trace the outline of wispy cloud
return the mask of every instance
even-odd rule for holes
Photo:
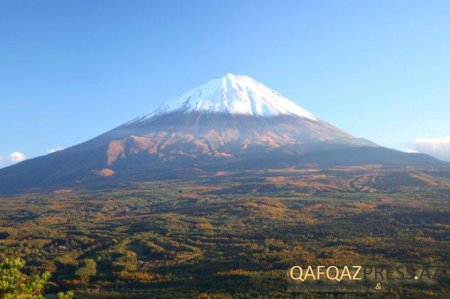
[[[442,160],[450,161],[450,135],[447,136],[434,138],[423,138],[415,140],[415,146],[417,151],[423,153],[428,154]]]
[[[56,148],[52,148],[47,150],[47,154],[53,153],[64,149],[64,147],[54,147]]]
[[[26,159],[26,155],[20,152],[16,151],[14,152],[13,152],[4,156],[0,156],[0,168],[15,164],[22,161]]]

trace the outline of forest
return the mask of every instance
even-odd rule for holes
[[[73,291],[76,298],[384,298],[446,298],[449,288],[449,274],[445,270],[434,285],[419,284],[400,286],[389,293],[299,293],[287,291],[286,272],[294,265],[376,264],[381,265],[442,265],[448,268],[450,242],[449,238],[450,216],[450,183],[446,177],[438,174],[394,171],[386,172],[369,169],[333,169],[329,171],[284,169],[235,175],[224,173],[191,181],[163,181],[141,182],[100,190],[88,189],[82,190],[60,189],[45,193],[32,193],[0,198],[0,260],[20,258],[26,262],[22,270],[29,276],[47,272],[51,275],[44,291],[51,297],[60,292]]]

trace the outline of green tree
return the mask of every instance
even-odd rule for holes
[[[74,293],[73,291],[69,291],[65,293],[63,292],[58,292],[57,294],[57,298],[60,299],[72,299],[74,297]]]
[[[21,272],[26,263],[21,259],[5,259],[0,262],[0,297],[7,299],[44,299],[42,293],[44,286],[48,281],[50,277],[50,273],[46,272],[41,275],[34,275],[28,276]]]
[[[94,259],[85,259],[82,265],[75,273],[75,275],[79,277],[81,281],[85,282],[83,283],[88,283],[91,276],[95,276],[97,273],[97,268],[96,270],[97,265]]]

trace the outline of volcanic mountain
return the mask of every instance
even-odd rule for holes
[[[440,164],[438,160],[422,154],[409,154],[381,147],[367,140],[357,138],[327,123],[283,96],[251,78],[246,76],[228,74],[214,79],[166,103],[151,113],[145,114],[86,142],[48,155],[29,160],[0,170],[0,194],[20,192],[37,188],[57,188],[67,186],[80,186],[113,182],[178,178],[212,175],[218,171],[243,171],[253,169],[265,169],[285,167],[324,167],[344,165],[379,164],[385,166],[421,166]]]

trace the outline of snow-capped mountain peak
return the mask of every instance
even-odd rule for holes
[[[317,119],[314,115],[286,98],[250,77],[246,76],[230,74],[226,74],[225,76],[216,78],[173,99],[162,105],[153,112],[145,114],[134,121],[144,121],[158,115],[172,112],[193,113],[191,112],[212,113],[217,113],[237,115],[248,115],[258,117],[270,117],[284,115],[294,115],[311,120],[316,121]]]

